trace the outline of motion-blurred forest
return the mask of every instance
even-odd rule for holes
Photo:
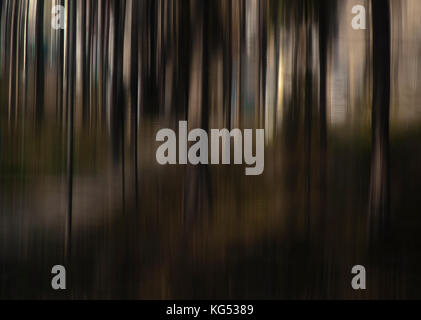
[[[421,167],[421,1],[417,0],[390,1],[386,0],[91,0],[0,0],[0,298],[67,298],[213,298],[326,299],[421,298],[421,217],[420,213]],[[265,128],[265,170],[261,176],[245,176],[243,165],[204,166],[183,165],[161,166],[155,161],[156,133],[160,128],[177,128],[179,120],[188,120],[189,128]],[[51,290],[51,268],[58,263],[67,266],[67,291]],[[367,290],[352,290],[352,266],[365,265],[367,272]],[[366,8],[367,30],[352,29],[352,7],[358,4]],[[65,30],[51,28],[53,5],[65,6]]]

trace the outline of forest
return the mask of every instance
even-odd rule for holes
[[[421,185],[421,4],[419,0],[115,0],[0,0],[0,298],[73,299],[107,298],[156,299],[261,299],[340,299],[421,298],[421,224],[419,192]],[[260,175],[245,175],[248,165],[236,165],[232,147],[230,162],[223,165],[184,163],[176,166],[162,165],[157,161],[157,151],[163,140],[157,141],[157,133],[165,127],[177,133],[181,122],[187,120],[189,129],[200,128],[211,137],[211,129],[264,130],[264,168]],[[52,265],[66,265],[68,290],[55,291],[50,288]],[[359,264],[367,269],[367,290],[353,290],[351,268]],[[352,27],[356,4],[365,8],[366,28],[357,30]],[[57,6],[64,8],[65,28],[52,28]]]

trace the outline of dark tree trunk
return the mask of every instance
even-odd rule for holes
[[[328,28],[329,24],[328,19],[328,9],[326,0],[319,0],[319,53],[320,92],[319,100],[320,120],[320,144],[322,157],[325,157],[326,150],[327,144],[327,134],[326,113],[327,91],[326,93],[327,85],[327,66],[328,44],[329,29]],[[324,164],[323,161],[321,161],[322,165]]]
[[[81,86],[82,96],[82,121],[84,126],[88,125],[87,124],[88,112],[88,99],[89,95],[88,84],[89,84],[88,75],[89,75],[87,66],[88,66],[87,58],[88,56],[87,51],[86,38],[86,33],[90,34],[86,27],[87,26],[86,19],[86,12],[87,6],[90,2],[81,1],[83,2],[79,2],[80,7],[81,19],[81,29],[80,40],[82,59],[81,58],[82,76],[82,82]]]
[[[327,159],[327,147],[328,143],[327,138],[327,92],[329,48],[329,42],[335,37],[336,31],[335,25],[337,0],[318,0],[318,9],[319,45],[319,104],[320,146],[320,203],[319,207],[320,213],[320,242],[320,255],[323,259],[323,263],[320,272],[321,276],[317,285],[329,283],[331,276],[329,272],[331,261],[331,257],[327,249],[327,244],[333,241],[330,235],[326,230],[331,223],[330,221],[332,218],[329,213],[328,206],[328,196],[327,170],[328,166]],[[327,298],[329,294],[327,289],[321,291],[321,296]]]
[[[372,143],[371,166],[371,173],[369,203],[369,217],[370,235],[377,236],[385,231],[389,217],[390,178],[389,175],[389,121],[390,87],[390,25],[389,0],[376,0],[372,2],[373,36],[373,95],[372,118]]]
[[[57,49],[57,62],[56,95],[56,121],[57,119],[62,126],[63,116],[63,86],[64,64],[63,66],[64,58],[64,37],[63,32],[58,32],[56,36],[58,40]],[[64,5],[64,1],[60,1],[59,5]]]
[[[209,52],[209,34],[211,31],[209,27],[209,15],[212,10],[211,4],[207,2],[198,2],[191,18],[192,20],[191,32],[193,44],[192,50],[198,50],[196,53],[192,52],[192,62],[191,66],[192,78],[190,81],[201,80],[201,86],[196,93],[192,91],[189,94],[189,99],[198,93],[197,101],[198,105],[189,101],[188,115],[189,123],[189,128],[194,128],[199,127],[206,131],[208,130],[208,93]],[[189,226],[199,218],[199,214],[204,215],[210,211],[211,195],[210,179],[207,165],[203,165],[197,166],[187,165],[184,192],[184,217],[186,225]],[[194,86],[189,87],[193,91]],[[199,55],[195,59],[195,54]]]
[[[139,25],[137,17],[139,16],[140,11],[139,9],[141,4],[138,3],[138,1],[132,1],[132,14],[131,47],[131,77],[130,81],[131,83],[130,87],[131,103],[132,120],[134,151],[134,164],[135,186],[135,202],[136,214],[139,210],[138,197],[139,199],[138,162],[138,117],[139,107],[138,103],[139,73],[139,45],[141,39],[138,32],[137,32]]]
[[[66,74],[67,78],[66,97],[66,104],[68,112],[68,157],[67,161],[68,179],[68,207],[67,226],[66,251],[67,259],[71,260],[72,220],[73,198],[73,180],[74,138],[74,112],[75,82],[76,60],[76,2],[71,2],[68,9],[67,20],[68,22],[66,27],[67,37],[67,59]]]
[[[309,236],[311,205],[310,201],[311,197],[311,142],[312,120],[313,85],[312,76],[312,67],[311,63],[312,59],[312,45],[313,47],[311,29],[313,21],[312,17],[313,7],[311,2],[305,2],[305,16],[306,38],[306,60],[305,83],[305,128],[306,152],[305,150],[306,158],[306,177],[305,181],[306,207],[306,222],[307,228],[306,235]]]
[[[115,163],[119,160],[119,156],[123,147],[122,145],[124,137],[123,133],[124,129],[124,108],[125,104],[123,90],[123,51],[122,53],[124,42],[124,21],[125,3],[120,1],[112,1],[111,6],[111,13],[113,16],[114,25],[113,26],[114,31],[113,36],[113,48],[111,88],[110,104],[109,106],[111,113],[112,147],[114,159]]]
[[[35,109],[36,115],[37,126],[41,127],[41,120],[43,119],[44,109],[44,65],[43,42],[43,30],[44,26],[43,22],[44,14],[44,1],[37,1],[36,16],[36,28],[35,32],[36,54],[36,83],[35,85],[36,105]]]
[[[13,109],[16,107],[16,101],[17,99],[16,94],[17,90],[16,85],[16,79],[18,75],[16,67],[18,63],[16,56],[17,56],[18,42],[19,36],[17,30],[18,24],[17,19],[18,21],[18,3],[14,2],[12,5],[12,10],[10,38],[10,45],[9,78],[9,122],[12,116],[17,111]]]

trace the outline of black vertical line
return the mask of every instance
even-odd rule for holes
[[[67,241],[68,245],[67,256],[69,262],[71,260],[72,238],[72,226],[73,192],[73,180],[74,168],[73,164],[74,150],[74,96],[75,74],[75,51],[76,29],[75,27],[76,19],[75,1],[69,1],[69,19],[66,28],[70,28],[68,33],[69,39],[68,46],[69,52],[68,59],[69,67],[69,71],[67,75],[69,88],[68,92],[69,110],[69,120],[68,137],[69,141],[68,146],[68,209],[67,234],[68,238]]]
[[[390,96],[390,12],[388,0],[377,0],[372,2],[373,34],[373,95],[372,118],[372,161],[370,195],[370,225],[373,235],[380,235],[384,236],[384,231],[388,229],[389,217],[390,176],[389,169],[389,118]]]
[[[36,86],[35,90],[36,98],[36,123],[39,128],[41,128],[41,122],[43,118],[44,114],[44,77],[45,71],[44,60],[43,47],[44,43],[43,39],[44,15],[44,1],[37,0],[36,16],[36,20],[37,20],[35,29],[36,45]]]
[[[312,115],[312,77],[311,68],[312,48],[311,25],[312,21],[312,17],[311,4],[306,0],[305,7],[305,13],[306,17],[305,21],[306,25],[306,41],[307,45],[306,52],[306,71],[305,78],[306,76],[305,85],[305,119],[306,141],[306,180],[305,184],[306,188],[306,208],[307,230],[307,237],[310,231],[311,197],[311,137]]]

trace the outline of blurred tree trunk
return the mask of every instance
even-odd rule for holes
[[[124,108],[125,104],[123,90],[123,59],[124,37],[124,22],[125,2],[121,1],[113,0],[110,5],[110,13],[112,16],[111,22],[114,24],[110,26],[110,31],[112,44],[111,83],[111,90],[108,108],[110,109],[111,116],[110,120],[111,124],[113,155],[115,161],[119,160],[119,156],[123,147],[122,145],[124,137]]]
[[[325,189],[326,179],[325,167],[326,161],[327,137],[327,124],[326,113],[327,91],[327,70],[328,48],[329,26],[327,0],[319,0],[319,53],[320,93],[319,97],[320,127],[320,137],[321,159],[321,187],[322,193]]]
[[[66,241],[66,255],[67,259],[71,259],[72,220],[73,206],[73,169],[74,171],[73,162],[74,158],[73,154],[74,150],[74,113],[75,91],[76,61],[76,1],[68,1],[67,8],[66,43],[66,105],[68,124],[68,149],[67,156],[68,184],[68,207],[67,226],[66,230],[67,234]]]
[[[89,74],[88,69],[88,60],[87,62],[88,55],[86,41],[87,38],[89,41],[89,28],[87,28],[86,13],[87,15],[87,7],[92,2],[90,1],[87,2],[83,1],[78,3],[79,7],[79,14],[78,18],[81,19],[80,24],[80,36],[78,40],[79,42],[81,54],[81,59],[79,59],[81,71],[81,83],[82,105],[82,123],[85,127],[87,123],[88,111],[88,103],[87,103],[89,95],[88,86],[89,82],[88,77]]]
[[[329,62],[329,46],[331,42],[336,35],[336,30],[335,25],[337,17],[337,11],[336,7],[338,0],[317,0],[318,10],[319,46],[319,98],[320,152],[320,210],[320,239],[320,253],[323,263],[320,272],[321,276],[318,280],[316,287],[322,286],[326,289],[320,291],[321,297],[327,298],[329,295],[328,288],[331,276],[329,272],[331,268],[331,255],[328,251],[328,244],[334,240],[330,234],[326,231],[330,224],[331,216],[329,215],[327,197],[328,190],[327,183],[327,169],[328,165],[327,160],[327,102],[328,64]]]
[[[36,56],[36,79],[35,90],[36,100],[35,98],[36,105],[35,109],[36,115],[36,124],[40,129],[44,111],[44,74],[45,74],[43,46],[44,10],[44,1],[38,0],[36,7],[36,19],[35,34]]]
[[[305,102],[301,99],[305,96],[301,89],[301,88],[305,87],[305,74],[303,77],[302,68],[299,67],[305,64],[305,56],[302,52],[303,42],[303,34],[302,29],[305,22],[305,0],[300,0],[292,3],[288,9],[291,10],[293,16],[291,22],[291,30],[293,33],[295,40],[293,51],[294,51],[292,71],[292,95],[291,102],[285,110],[285,133],[286,145],[289,153],[295,153],[299,134],[298,133],[302,112],[301,108]],[[277,57],[279,54],[279,49],[277,49]]]
[[[8,4],[12,6],[11,10],[12,14],[11,13],[10,32],[10,46],[9,67],[8,65],[9,71],[9,98],[8,114],[9,124],[14,113],[16,94],[16,78],[18,74],[16,71],[17,60],[16,57],[16,52],[18,48],[18,35],[17,30],[18,24],[17,19],[18,21],[18,3],[13,1],[13,4]]]
[[[306,59],[305,82],[305,138],[306,148],[305,152],[306,172],[305,184],[306,204],[306,236],[309,237],[310,227],[311,196],[311,140],[313,105],[313,94],[312,67],[313,45],[312,36],[313,14],[313,2],[306,1],[304,5],[305,15],[306,41],[306,54],[305,61]]]
[[[327,173],[327,92],[329,47],[329,40],[332,41],[336,34],[335,28],[333,28],[337,14],[336,4],[338,0],[318,0],[319,28],[319,106],[320,128],[320,179],[321,201],[322,212],[326,210]]]
[[[389,115],[390,93],[390,21],[389,0],[377,0],[372,2],[373,36],[373,95],[372,118],[372,139],[371,172],[369,202],[369,217],[370,235],[375,236],[384,231],[389,217],[390,177],[389,170]]]
[[[193,128],[201,128],[206,131],[208,130],[208,80],[209,58],[209,28],[209,16],[212,5],[207,2],[193,2],[191,5],[191,19],[192,53],[190,71],[190,81],[188,109],[188,121],[189,131]],[[185,182],[184,211],[184,216],[186,224],[191,224],[198,218],[198,214],[204,215],[208,212],[210,204],[210,186],[208,169],[208,165],[193,166],[195,165],[187,165]]]
[[[141,42],[141,38],[138,33],[139,23],[137,18],[140,14],[141,5],[137,0],[132,0],[132,15],[131,38],[131,61],[130,88],[131,104],[132,124],[134,152],[135,198],[135,202],[136,214],[139,210],[138,197],[139,199],[138,162],[138,136],[139,132],[138,127],[138,119],[139,105],[138,101],[139,95],[139,75],[141,71],[139,67],[140,63],[139,45]]]
[[[259,40],[260,44],[259,65],[259,108],[258,127],[264,127],[265,119],[265,114],[266,96],[265,94],[266,90],[267,58],[267,33],[268,29],[267,16],[267,3],[264,2],[259,4]]]
[[[64,37],[63,32],[56,32],[57,42],[57,62],[56,85],[56,118],[61,127],[63,122],[63,87],[64,63]],[[57,4],[64,6],[64,1],[60,0]]]

